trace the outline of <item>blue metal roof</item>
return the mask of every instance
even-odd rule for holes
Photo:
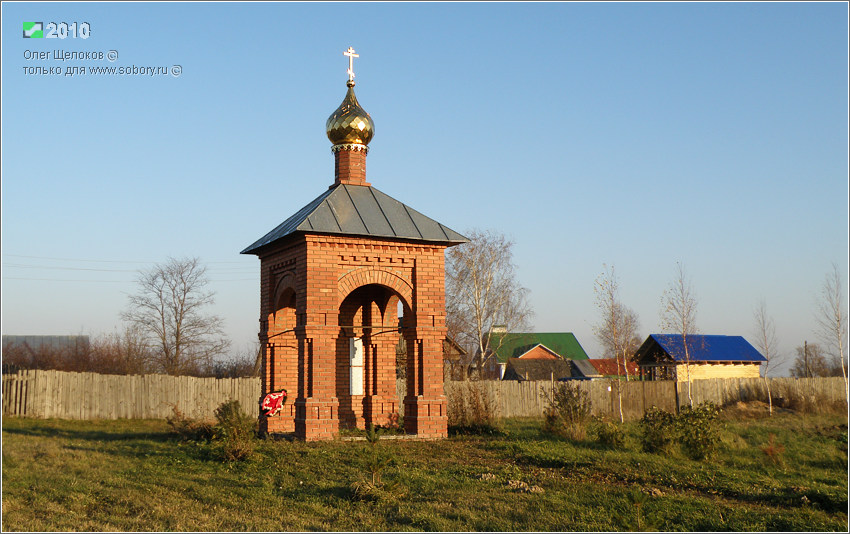
[[[766,361],[765,357],[741,336],[709,335],[688,335],[688,350],[691,362],[701,361],[736,362],[762,362]],[[673,359],[680,362],[685,361],[684,343],[681,334],[651,334],[650,337]]]
[[[296,232],[322,233],[406,239],[454,244],[466,243],[468,239],[458,233],[370,186],[361,186],[338,184],[323,193],[263,237],[242,251],[241,254],[254,254],[262,247]]]

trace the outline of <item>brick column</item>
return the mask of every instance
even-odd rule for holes
[[[298,340],[299,393],[295,403],[295,428],[296,436],[307,441],[331,439],[339,432],[339,422],[338,415],[339,403],[334,391],[335,368],[337,327],[327,326],[310,326],[296,329],[296,336]]]
[[[272,373],[264,373],[266,382],[263,388],[263,394],[282,389],[286,390],[288,396],[284,405],[276,416],[262,418],[265,431],[271,433],[286,433],[295,431],[294,421],[295,415],[294,400],[297,394],[297,365],[298,355],[295,335],[287,333],[277,337],[273,343],[267,343],[264,348],[267,368],[273,369]]]
[[[406,336],[407,348],[407,394],[404,400],[405,413],[404,420],[406,432],[429,438],[441,438],[447,436],[447,404],[443,389],[442,362],[442,337],[435,329],[417,329]]]

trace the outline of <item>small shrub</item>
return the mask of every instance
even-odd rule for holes
[[[773,464],[778,465],[783,465],[783,455],[785,451],[785,447],[781,444],[775,442],[775,434],[771,433],[769,436],[769,440],[767,444],[761,448],[762,451]]]
[[[597,420],[593,426],[596,436],[596,440],[599,444],[611,449],[625,449],[625,431],[621,425],[608,421]]]
[[[383,490],[383,484],[379,485],[365,480],[358,480],[351,484],[350,488],[352,492],[352,496],[354,500],[368,502],[377,502],[382,500],[386,500],[387,493]]]
[[[583,440],[586,436],[586,427],[590,414],[590,403],[586,392],[576,384],[561,383],[554,388],[549,404],[544,413],[545,418],[544,427],[545,431],[574,440]]]
[[[640,422],[640,427],[642,432],[641,439],[642,448],[646,452],[668,452],[672,444],[677,438],[676,417],[671,413],[652,406],[644,415]]]
[[[257,429],[257,422],[243,411],[239,401],[231,400],[221,404],[214,412],[217,422],[214,431],[214,438],[218,455],[221,459],[229,461],[248,459],[254,452]]]
[[[383,471],[395,462],[391,454],[384,450],[373,449],[366,462],[366,466],[371,478],[371,484],[379,486],[383,484],[381,478]]]
[[[185,440],[192,440],[197,441],[204,440],[208,441],[213,438],[214,430],[214,425],[212,422],[193,419],[185,416],[175,403],[172,407],[172,414],[165,419],[172,432]]]
[[[370,423],[369,427],[366,431],[366,435],[365,435],[367,442],[374,446],[378,441],[380,439],[381,429],[380,427],[376,427],[375,425]]]
[[[451,434],[472,434],[495,435],[499,434],[496,416],[496,405],[495,398],[483,385],[475,383],[460,389],[448,398],[448,429]]]
[[[635,531],[656,531],[660,530],[656,521],[652,518],[647,516],[644,507],[650,500],[652,493],[645,492],[638,487],[634,485],[626,495],[627,499],[631,503],[635,510],[635,517],[633,521],[627,518],[625,522],[628,530]]]
[[[368,480],[358,480],[350,485],[354,499],[373,502],[391,500],[392,494],[392,487],[386,487],[382,479],[382,473],[388,466],[393,465],[395,460],[392,453],[378,446],[380,435],[380,429],[371,424],[366,433],[366,439],[369,445],[363,452],[366,456],[365,467],[370,476]]]
[[[381,502],[387,504],[395,503],[407,497],[407,493],[406,488],[397,483],[374,483],[367,480],[358,480],[349,485],[351,492],[352,499],[357,501],[372,502]]]
[[[678,418],[678,425],[682,449],[687,456],[695,460],[700,460],[710,457],[716,450],[720,442],[720,426],[718,420],[720,410],[713,402],[704,402],[693,408],[687,406],[682,408]]]

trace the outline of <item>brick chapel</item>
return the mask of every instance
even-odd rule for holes
[[[366,158],[375,129],[370,115],[360,106],[354,92],[353,49],[349,48],[348,90],[342,102],[325,123],[334,159],[334,182],[328,189],[242,252],[259,256],[261,273],[259,338],[262,350],[262,395],[285,388],[290,399],[276,416],[261,416],[261,425],[267,433],[292,433],[304,440],[332,439],[342,429],[394,424],[401,410],[396,390],[396,347],[402,335],[407,347],[403,426],[406,433],[427,439],[447,436],[446,398],[443,389],[443,342],[445,338],[444,250],[467,241],[465,237],[382,192],[366,181]]]

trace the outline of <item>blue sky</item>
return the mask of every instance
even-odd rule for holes
[[[639,313],[642,337],[659,331],[660,296],[683,261],[699,298],[698,325],[702,333],[753,336],[752,310],[762,297],[776,322],[781,351],[789,355],[805,340],[814,341],[814,298],[833,261],[848,278],[848,7],[838,3],[324,3],[56,3],[4,3],[2,7],[2,330],[4,334],[99,334],[117,329],[138,269],[172,257],[197,256],[208,264],[217,307],[237,351],[255,341],[259,315],[259,260],[238,253],[325,190],[333,182],[333,159],[323,124],[344,97],[348,46],[356,48],[357,97],[376,123],[366,174],[373,186],[454,229],[492,228],[513,238],[520,282],[530,289],[537,331],[573,331],[590,355],[597,355],[593,283],[605,264],[616,266],[624,303]],[[182,68],[180,77],[28,75],[24,67],[130,66]],[[89,39],[23,39],[23,21],[89,22]],[[117,61],[26,60],[26,51],[117,51]]]

